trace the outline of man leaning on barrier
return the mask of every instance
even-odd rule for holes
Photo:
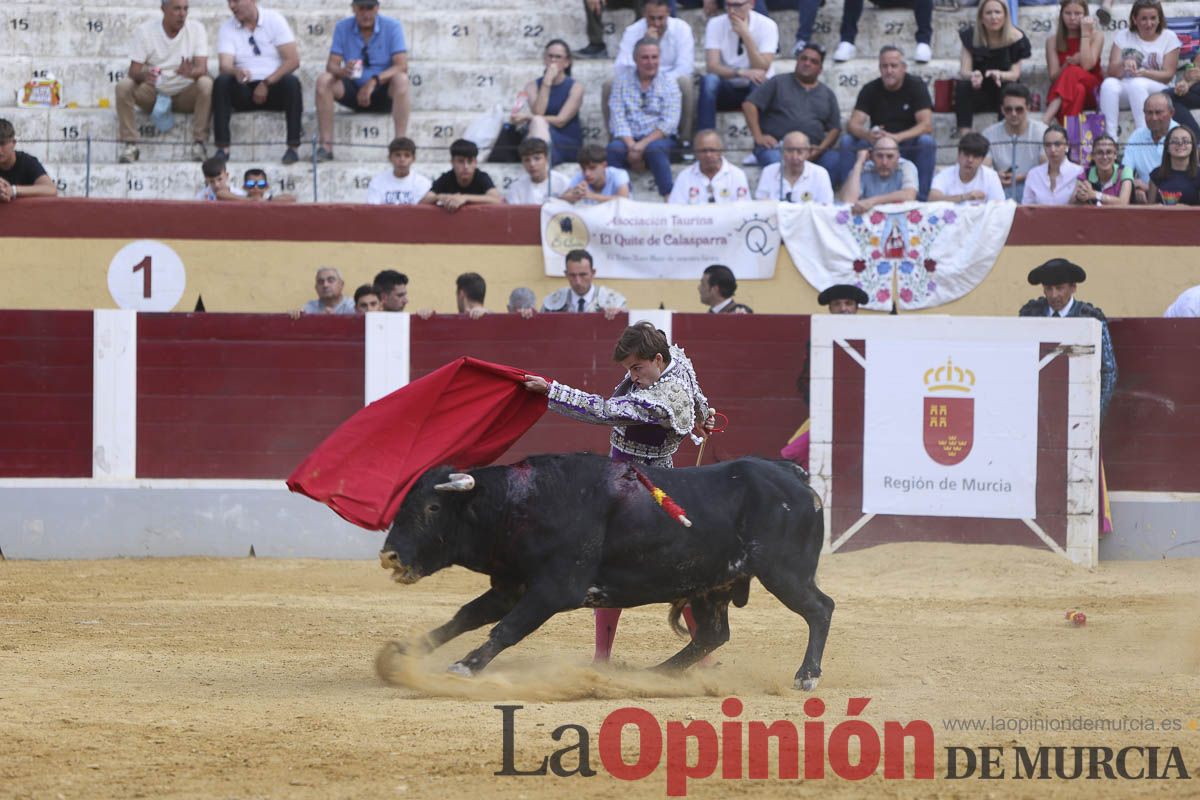
[[[15,129],[10,121],[0,118],[0,202],[13,202],[19,197],[32,197],[37,196],[52,197],[57,195],[57,188],[37,158],[16,149]]]

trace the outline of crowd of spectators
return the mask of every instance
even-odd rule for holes
[[[1200,106],[1200,68],[1180,63],[1181,39],[1167,26],[1161,0],[1134,0],[1127,27],[1116,30],[1105,54],[1109,1],[1091,16],[1087,0],[1059,0],[1057,21],[1043,49],[1050,83],[1041,122],[1021,70],[1033,55],[1029,39],[1012,17],[1015,1],[981,0],[973,24],[960,26],[960,72],[953,88],[959,162],[937,175],[932,98],[924,81],[910,74],[904,49],[888,44],[878,54],[879,77],[864,84],[844,122],[836,94],[824,79],[826,51],[811,40],[817,0],[800,0],[794,71],[773,75],[780,31],[761,0],[706,0],[702,74],[696,75],[692,26],[676,17],[676,0],[585,0],[589,41],[578,57],[608,57],[600,30],[604,8],[632,4],[639,18],[622,32],[610,79],[601,88],[608,144],[600,149],[585,143],[579,114],[587,87],[572,77],[572,49],[558,38],[543,46],[544,72],[520,91],[507,121],[520,141],[518,153],[525,172],[503,193],[478,165],[479,147],[466,138],[450,145],[451,169],[432,180],[414,169],[416,145],[406,134],[412,107],[407,42],[401,21],[381,14],[378,0],[351,0],[350,15],[335,24],[325,67],[315,86],[318,129],[315,161],[334,159],[334,107],[339,104],[356,113],[390,114],[395,137],[387,148],[391,168],[372,177],[364,199],[370,204],[435,204],[452,213],[467,204],[539,204],[553,198],[589,204],[632,195],[628,173],[650,171],[660,197],[676,203],[726,202],[749,197],[787,202],[846,203],[863,207],[910,196],[910,173],[916,168],[916,199],[995,200],[997,180],[1004,198],[1031,204],[1194,204],[1194,168],[1164,147],[1170,132],[1182,124],[1198,139],[1192,109]],[[252,0],[229,0],[230,15],[216,33],[216,80],[209,73],[209,38],[202,24],[188,18],[187,0],[163,0],[161,17],[138,26],[131,35],[129,67],[115,89],[122,163],[140,159],[137,108],[161,131],[173,126],[172,111],[192,114],[190,157],[203,163],[203,199],[294,201],[291,195],[272,194],[262,169],[235,187],[213,161],[229,159],[231,114],[247,110],[280,110],[287,126],[283,164],[298,162],[304,101],[296,38],[285,16]],[[716,112],[741,110],[754,143],[752,161],[764,168],[753,192],[745,174],[727,159],[716,125]],[[914,62],[931,60],[933,0],[872,0],[878,7],[911,6],[916,19]],[[55,184],[42,171],[35,176],[23,152],[0,186],[0,198],[41,193]],[[834,63],[854,58],[861,0],[846,1]],[[1078,149],[1083,116],[1092,110],[1098,115],[1100,152]],[[976,114],[996,110],[998,121],[975,132]],[[1121,107],[1131,108],[1133,129],[1117,130]],[[581,168],[572,178],[553,168],[574,162]]]

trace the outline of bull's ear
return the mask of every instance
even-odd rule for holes
[[[448,482],[435,485],[434,489],[438,491],[459,492],[467,492],[473,490],[475,484],[475,480],[472,475],[464,473],[450,473]]]

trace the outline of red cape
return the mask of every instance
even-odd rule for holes
[[[348,521],[370,530],[386,530],[411,486],[427,469],[447,462],[463,469],[489,463],[501,455],[542,416],[546,409],[547,397],[526,391],[521,384],[525,371],[463,356],[358,411],[331,434],[299,466],[287,480],[288,488],[325,504]]]

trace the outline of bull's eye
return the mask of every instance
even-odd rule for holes
[[[440,505],[435,503],[427,506],[427,513],[437,513],[440,509]]]

